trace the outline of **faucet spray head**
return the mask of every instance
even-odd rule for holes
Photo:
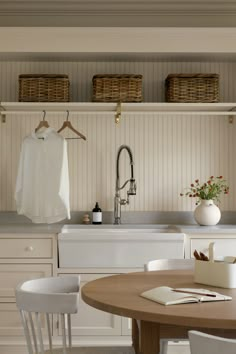
[[[127,192],[128,195],[136,195],[136,184],[135,179],[131,178],[133,179],[130,179],[130,187],[128,191]]]

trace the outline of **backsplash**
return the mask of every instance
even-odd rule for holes
[[[68,140],[68,150],[71,188],[71,209],[75,211],[91,210],[97,200],[102,209],[108,211],[113,210],[113,204],[115,185],[115,164],[118,147],[124,143],[131,147],[134,157],[134,172],[137,183],[137,196],[130,196],[130,205],[122,208],[127,211],[189,211],[194,209],[194,201],[189,198],[181,198],[178,194],[196,178],[204,181],[208,176],[223,174],[230,184],[230,195],[222,197],[221,210],[236,211],[236,192],[235,141],[236,131],[235,124],[229,124],[226,116],[169,115],[151,114],[122,116],[120,124],[115,126],[114,115],[77,114],[70,117],[73,126],[87,137],[87,141],[79,140]],[[220,88],[221,101],[234,102],[236,97],[234,83],[236,65],[232,62],[212,63],[198,62],[145,62],[42,62],[0,62],[0,101],[17,101],[18,75],[25,73],[64,73],[69,75],[72,86],[72,101],[90,101],[92,75],[99,73],[139,73],[144,75],[144,102],[164,101],[164,80],[168,73],[181,72],[215,72],[220,74]],[[0,136],[0,211],[15,211],[14,192],[21,143],[24,137],[35,129],[41,117],[37,114],[31,115],[8,115],[6,124],[1,123]],[[122,152],[120,169],[121,183],[128,177],[130,170],[126,153]],[[59,128],[66,116],[66,114],[49,114],[47,119],[52,127]]]

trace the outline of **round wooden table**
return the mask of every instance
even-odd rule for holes
[[[140,333],[141,351],[144,354],[157,354],[160,349],[160,338],[187,338],[187,331],[190,329],[204,330],[204,332],[223,336],[227,337],[236,338],[236,289],[224,289],[193,283],[193,273],[190,271],[170,270],[168,271],[159,271],[131,273],[106,277],[87,283],[82,289],[82,297],[85,302],[95,308],[111,313],[141,321]],[[212,302],[184,304],[179,305],[165,306],[141,297],[140,294],[145,291],[160,286],[168,286],[178,288],[184,287],[191,288],[202,288],[217,291],[223,294],[232,296],[233,300],[229,301]],[[136,352],[138,351],[137,338],[137,328],[133,328],[133,342]]]

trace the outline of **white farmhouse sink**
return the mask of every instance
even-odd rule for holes
[[[59,268],[89,268],[93,267],[100,268],[107,267],[111,268],[115,267],[128,268],[142,268],[145,263],[151,259],[164,258],[184,258],[184,234],[179,232],[174,226],[162,225],[100,225],[96,226],[92,225],[65,225],[58,237],[59,253]]]

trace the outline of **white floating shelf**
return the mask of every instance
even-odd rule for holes
[[[232,116],[236,115],[236,103],[121,103],[121,114],[153,114],[157,113],[162,114],[187,115],[223,115]],[[81,113],[86,114],[97,114],[101,113],[106,114],[113,114],[117,112],[117,103],[100,103],[86,102],[78,103],[74,102],[68,103],[39,103],[35,102],[31,103],[17,102],[1,102],[0,106],[2,115],[15,114],[24,114],[41,113],[45,111],[48,113],[56,113],[60,114],[67,111],[71,114]]]

